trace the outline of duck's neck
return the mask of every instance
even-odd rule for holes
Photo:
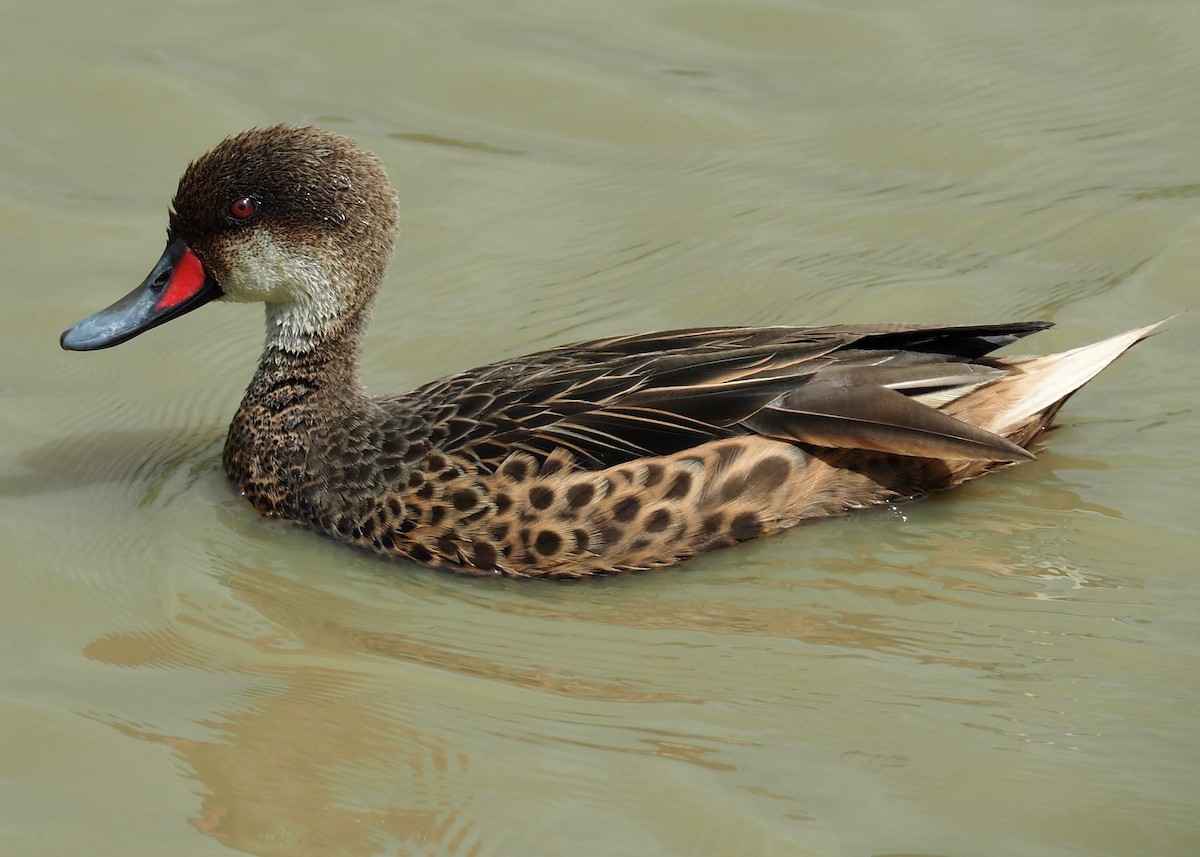
[[[346,431],[347,427],[370,419],[373,404],[363,391],[358,376],[358,350],[366,320],[366,309],[336,320],[338,326],[319,329],[298,327],[294,318],[288,318],[268,309],[266,344],[254,376],[231,423],[224,454],[224,470],[257,509],[264,514],[288,518],[297,518],[314,444]],[[297,348],[295,333],[303,330],[305,347]]]
[[[248,396],[259,380],[268,380],[272,383],[285,382],[289,379],[301,379],[315,392],[321,393],[324,398],[350,401],[364,397],[358,374],[359,353],[370,307],[362,307],[352,312],[339,307],[340,313],[314,317],[312,312],[298,313],[268,305],[266,313],[266,334],[264,348]]]

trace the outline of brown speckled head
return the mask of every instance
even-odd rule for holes
[[[170,217],[169,238],[186,242],[229,301],[260,301],[268,305],[268,328],[277,331],[277,344],[289,351],[306,351],[315,341],[341,329],[368,306],[384,273],[394,240],[397,203],[380,161],[341,135],[311,127],[279,126],[247,131],[228,138],[189,166],[180,181]]]

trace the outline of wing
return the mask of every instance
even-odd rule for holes
[[[1009,371],[978,358],[1049,324],[1032,322],[1003,325],[958,327],[904,325],[690,329],[611,338],[579,343],[443,378],[404,396],[379,401],[386,408],[426,416],[427,443],[493,470],[512,452],[523,451],[542,461],[556,449],[567,449],[583,468],[602,468],[641,457],[672,454],[712,440],[754,432],[781,439],[820,446],[871,449],[907,455],[1008,461],[1030,456],[1004,439],[941,413],[936,407]]]

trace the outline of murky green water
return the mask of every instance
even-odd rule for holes
[[[1193,312],[1120,361],[1070,404],[1051,450],[1038,461],[923,504],[809,527],[654,575],[574,586],[471,580],[386,563],[259,518],[227,488],[218,468],[222,435],[256,359],[262,319],[244,307],[211,307],[110,352],[60,353],[58,331],[138,283],[160,252],[165,208],[184,163],[228,133],[256,124],[311,121],[351,134],[382,156],[403,196],[403,244],[367,343],[366,380],[377,393],[561,341],[641,329],[722,323],[1055,319],[1036,345],[1058,349],[1197,306],[1200,256],[1200,6],[1185,0],[1144,3],[524,2],[158,3],[7,3],[0,52],[0,532],[0,853],[18,855],[1001,855],[1188,855],[1200,852],[1200,593],[1196,398],[1200,324]]]

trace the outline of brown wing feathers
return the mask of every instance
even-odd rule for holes
[[[878,384],[847,384],[834,380],[821,380],[806,384],[783,396],[745,421],[748,427],[763,435],[826,447],[870,450],[917,457],[1001,461],[1029,460],[1035,457],[1021,447],[999,436],[949,416],[901,393]]]
[[[466,449],[486,440],[493,459],[504,447],[525,451],[542,460],[559,446],[569,450],[584,468],[607,467],[644,456],[668,455],[710,440],[756,432],[774,438],[836,448],[858,448],[912,456],[1008,461],[1030,458],[1026,451],[1003,438],[950,417],[924,403],[945,401],[1004,375],[1008,370],[968,361],[1047,325],[1039,322],[984,327],[938,328],[891,326],[821,328],[713,328],[598,340],[544,353],[542,363],[514,376],[510,362],[476,372],[467,390],[448,384],[460,398],[456,416],[478,422],[473,431],[458,421],[455,447]]]

